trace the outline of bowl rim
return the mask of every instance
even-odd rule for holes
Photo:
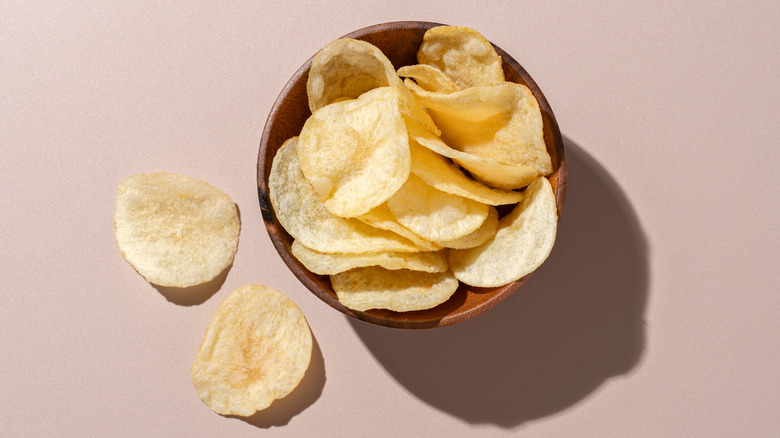
[[[341,304],[332,292],[322,291],[312,277],[325,277],[314,274],[309,271],[291,255],[289,245],[280,237],[287,234],[277,219],[268,196],[267,174],[265,170],[267,158],[272,161],[273,157],[267,157],[272,124],[276,122],[280,108],[291,91],[309,72],[316,51],[290,78],[277,96],[267,117],[261,137],[257,165],[257,183],[258,197],[262,215],[269,236],[275,249],[289,269],[309,291],[333,308],[350,317],[373,324],[392,328],[411,329],[423,329],[445,327],[472,319],[488,311],[517,291],[533,272],[516,281],[497,288],[492,288],[491,296],[472,307],[447,314],[441,317],[418,318],[413,320],[403,319],[403,315],[413,314],[423,315],[431,309],[413,312],[395,312],[384,310],[355,311]],[[503,60],[505,71],[509,68],[517,73],[522,81],[532,92],[537,100],[544,119],[549,128],[557,158],[557,166],[554,171],[557,176],[556,192],[557,212],[559,222],[563,210],[567,181],[566,157],[560,129],[548,101],[532,77],[515,59],[502,49],[491,42],[496,51]],[[448,25],[442,23],[423,21],[394,21],[370,25],[348,33],[338,38],[363,39],[379,31],[406,30],[425,30],[435,27]]]

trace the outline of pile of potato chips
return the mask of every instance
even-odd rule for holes
[[[360,311],[378,308],[401,311],[429,309],[448,300],[461,282],[478,288],[505,285],[531,273],[547,258],[554,242],[557,226],[556,201],[547,176],[554,170],[543,137],[541,112],[534,96],[526,86],[505,81],[501,59],[491,44],[478,32],[464,27],[444,26],[428,30],[418,51],[418,64],[396,69],[378,48],[364,41],[342,38],[327,45],[313,59],[306,88],[311,112],[299,135],[286,141],[275,155],[269,179],[269,196],[279,222],[294,239],[292,254],[311,272],[329,276],[336,295],[346,307]],[[513,205],[511,212],[500,218],[496,206]]]

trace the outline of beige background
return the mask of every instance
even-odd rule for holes
[[[0,1],[0,272],[4,291],[0,303],[0,427],[2,436],[459,436],[770,437],[780,434],[780,323],[778,207],[780,10],[779,2],[411,2],[302,2],[285,7],[276,2],[40,2]],[[516,296],[473,322],[434,331],[408,332],[380,328],[349,320],[321,303],[295,280],[275,253],[262,222],[254,183],[259,139],[269,108],[290,75],[314,52],[334,38],[369,24],[410,19],[472,26],[516,58],[536,80],[553,106],[566,142],[570,173],[567,204],[556,247],[550,259]],[[111,213],[115,187],[126,175],[166,170],[205,179],[230,194],[240,209],[244,228],[234,266],[212,286],[188,296],[149,285],[122,259],[114,244]],[[189,368],[211,314],[230,291],[246,283],[261,283],[286,292],[306,313],[317,342],[313,363],[301,386],[289,397],[247,421],[218,416],[198,400],[189,380]]]

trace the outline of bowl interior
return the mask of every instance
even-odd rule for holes
[[[416,329],[446,326],[470,319],[486,311],[508,297],[526,281],[527,276],[507,285],[491,288],[477,288],[462,284],[450,300],[434,308],[411,312],[396,312],[385,310],[354,311],[342,305],[333,291],[328,277],[314,274],[309,271],[292,256],[290,248],[293,239],[278,222],[268,197],[268,178],[274,156],[281,145],[289,138],[298,135],[310,113],[306,91],[306,84],[312,59],[310,58],[290,79],[275,102],[267,120],[261,140],[257,169],[259,202],[266,227],[273,244],[285,263],[298,279],[319,298],[334,308],[349,316],[371,323],[390,327]],[[566,167],[564,149],[559,129],[551,108],[538,86],[523,68],[503,50],[494,46],[503,60],[504,72],[507,80],[528,86],[537,99],[542,113],[544,138],[553,163],[553,173],[548,176],[556,196],[559,219],[564,204],[566,181]],[[348,34],[343,37],[365,40],[377,46],[390,60],[396,69],[402,66],[416,64],[416,54],[426,30],[442,24],[426,22],[410,22],[406,21],[374,25]]]

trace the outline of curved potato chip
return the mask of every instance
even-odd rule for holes
[[[327,209],[336,216],[351,217],[363,214],[386,201],[404,182],[409,174],[410,164],[408,137],[404,121],[399,110],[400,96],[394,88],[380,87],[367,92],[354,100],[331,104],[317,111],[308,118],[301,131],[298,142],[298,153],[303,173]]]
[[[491,187],[509,190],[523,188],[532,182],[539,175],[535,169],[527,165],[506,163],[456,150],[446,145],[441,139],[412,120],[406,118],[407,129],[410,139],[440,155],[451,159],[469,172],[471,176]]]
[[[433,241],[441,241],[452,240],[466,235],[476,230],[487,218],[489,211],[488,205],[466,198],[443,192],[432,187],[416,176],[412,174],[398,191],[387,202],[388,207],[399,222],[406,227],[423,238]]]
[[[491,206],[487,218],[479,228],[473,232],[469,234],[453,240],[435,242],[445,248],[462,249],[472,248],[481,245],[486,242],[495,235],[498,228],[499,220],[497,209]]]
[[[347,219],[332,215],[323,205],[301,171],[297,150],[298,138],[294,137],[285,142],[274,157],[268,183],[270,200],[279,222],[291,236],[306,246],[318,251],[332,253],[340,252],[349,253],[359,253],[389,251],[411,252],[421,250],[415,244],[394,233],[373,227],[355,219]]]
[[[356,254],[343,254],[323,253],[308,248],[294,240],[291,247],[292,253],[309,271],[321,275],[330,275],[335,274],[359,267],[372,266],[378,266],[391,270],[407,269],[415,271],[432,272],[443,272],[448,269],[445,251],[407,253],[391,252]]]
[[[441,130],[441,139],[452,148],[465,152],[503,162],[531,166],[541,175],[549,175],[552,171],[551,157],[547,151],[543,136],[543,124],[541,112],[537,101],[529,89],[524,85],[508,82],[498,85],[470,88],[448,94],[427,92],[418,87],[411,89],[429,113]]]
[[[505,81],[501,59],[490,42],[478,32],[472,29],[460,26],[441,26],[427,30],[417,54],[418,63],[431,65],[437,68],[452,78],[453,82],[463,89],[474,86],[495,85]]]
[[[388,86],[400,91],[402,104],[402,111],[433,132],[440,133],[430,117],[411,94],[396,73],[395,69],[390,61],[379,48],[365,41],[343,38],[331,42],[318,52],[313,59],[307,82],[307,92],[310,109],[312,113],[341,98],[357,98],[364,93],[376,88]]]
[[[419,236],[407,228],[400,224],[385,203],[378,206],[367,213],[356,218],[365,223],[374,227],[390,231],[399,235],[407,239],[419,247],[423,251],[436,251],[442,248],[442,247]]]
[[[505,191],[491,188],[466,176],[463,172],[445,158],[411,140],[409,144],[412,160],[411,172],[419,177],[429,185],[441,191],[477,201],[489,205],[497,205],[514,204],[522,200],[523,196],[522,192]]]
[[[354,98],[344,96],[340,97],[339,97],[334,100],[330,103],[335,103],[354,100],[356,99]]]
[[[417,64],[402,67],[398,69],[397,74],[402,77],[409,78],[404,81],[408,85],[408,79],[413,79],[416,84],[426,91],[435,92],[450,93],[460,89],[452,80],[452,79],[439,69],[433,66],[425,64]]]
[[[429,309],[448,300],[457,289],[458,281],[449,271],[438,273],[433,273],[405,270],[391,271],[378,267],[363,267],[330,276],[331,282],[339,300],[343,305],[351,309],[361,311],[372,309],[387,309],[400,312]]]
[[[209,323],[191,370],[191,379],[200,399],[216,412],[223,415],[248,416],[266,408],[275,400],[285,397],[299,384],[309,366],[313,343],[310,329],[302,312],[290,299],[278,291],[260,285],[248,285],[235,290],[222,301]]]
[[[186,287],[202,284],[215,278],[231,264],[237,249],[240,225],[236,206],[228,195],[205,182],[183,175],[163,173],[129,176],[118,185],[114,211],[114,223],[117,245],[122,255],[147,281],[161,286]]]
[[[501,286],[517,280],[532,272],[543,263],[550,253],[555,239],[557,228],[556,202],[550,183],[546,178],[540,177],[526,189],[526,198],[506,216],[500,219],[498,230],[493,238],[481,246],[462,250],[451,250],[449,254],[450,267],[455,276],[461,281],[472,286],[481,287]]]

